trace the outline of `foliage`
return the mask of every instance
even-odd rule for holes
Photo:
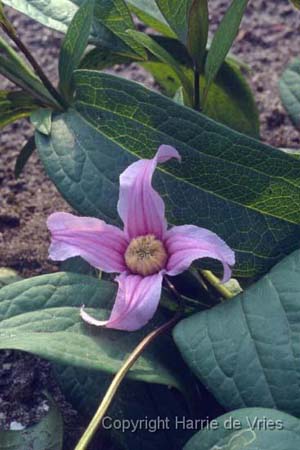
[[[209,43],[209,13],[207,0],[27,0],[3,0],[4,4],[13,7],[49,27],[64,33],[58,64],[59,86],[53,86],[7,17],[0,1],[0,25],[19,51],[0,36],[0,73],[19,88],[0,92],[0,128],[22,118],[29,118],[36,132],[21,149],[15,165],[15,175],[19,176],[35,148],[47,173],[61,194],[78,213],[103,219],[110,224],[120,225],[117,212],[120,173],[133,161],[150,158],[161,144],[173,145],[183,158],[181,163],[169,162],[157,170],[152,183],[166,204],[166,215],[170,225],[192,224],[214,231],[236,252],[234,274],[245,289],[233,299],[224,301],[233,295],[207,268],[219,274],[222,268],[205,260],[180,276],[165,281],[160,310],[149,325],[135,333],[89,326],[82,321],[79,310],[83,303],[98,320],[107,318],[116,294],[116,286],[110,275],[103,275],[79,258],[73,258],[62,265],[63,272],[19,281],[15,273],[0,273],[0,348],[31,352],[51,361],[58,381],[67,399],[89,419],[94,413],[102,397],[106,395],[112,378],[143,338],[157,332],[157,327],[168,320],[179,305],[183,318],[174,330],[175,344],[169,334],[162,335],[145,350],[130,369],[109,410],[110,418],[134,421],[143,418],[169,417],[173,423],[167,431],[131,433],[113,429],[110,434],[118,449],[167,449],[206,450],[214,448],[293,449],[299,448],[299,334],[300,160],[259,141],[259,119],[253,96],[244,76],[245,66],[229,54],[247,5],[247,0],[233,0]],[[61,448],[61,418],[54,405],[49,415],[25,434],[0,433],[0,448],[17,447],[10,439],[38,439],[25,445],[40,450]],[[299,126],[299,92],[300,64],[298,58],[285,71],[280,82],[282,100],[294,123]],[[152,74],[162,93],[153,92],[142,85],[102,72],[114,65],[138,63]],[[222,408],[234,411],[217,418],[218,428],[175,430],[176,416],[200,419],[218,417]],[[283,430],[255,429],[252,421],[263,418],[284,424]],[[154,35],[136,30],[132,14],[154,30]],[[240,429],[225,428],[228,420],[239,420]],[[203,386],[208,387],[217,401],[213,401]],[[58,432],[51,431],[54,424]]]
[[[300,59],[296,58],[292,63],[290,63],[284,72],[279,82],[280,93],[282,102],[295,126],[299,128],[300,122]]]

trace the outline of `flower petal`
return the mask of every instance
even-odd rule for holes
[[[124,230],[126,234],[130,239],[141,235],[154,234],[157,238],[161,239],[167,227],[164,203],[161,197],[153,188],[151,183],[154,171],[158,163],[162,163],[174,157],[180,160],[180,156],[176,149],[167,145],[161,145],[153,159],[146,159],[140,160],[130,165],[120,176],[120,192],[118,206],[118,212],[124,224]]]
[[[61,261],[74,256],[80,256],[87,261],[93,266],[106,272],[121,272],[125,270],[124,254],[128,245],[128,242],[123,231],[100,220],[95,218],[83,217],[78,217],[68,213],[58,212],[48,216],[47,225],[52,235],[51,244],[49,250],[49,255],[51,259]]]
[[[115,303],[111,313],[110,318],[106,321],[98,321],[85,312],[83,308],[81,310],[81,317],[87,322],[93,325],[122,330],[133,331],[143,327],[153,316],[158,306],[160,300],[163,274],[159,273],[146,277],[142,277],[138,275],[130,275],[123,273],[116,278],[119,287]]]
[[[188,269],[194,260],[201,258],[209,257],[220,261],[223,265],[224,269],[223,282],[227,281],[231,275],[231,271],[230,266],[235,265],[235,257],[234,253],[224,241],[214,233],[206,229],[191,225],[176,226],[166,232],[165,239],[165,245],[169,255],[169,259],[167,264],[166,273],[172,276],[176,275]]]

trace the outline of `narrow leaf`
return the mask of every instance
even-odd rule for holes
[[[101,45],[108,47],[114,47],[116,51],[120,51],[125,55],[134,55],[141,60],[146,59],[146,54],[144,48],[126,32],[129,30],[135,30],[133,20],[125,0],[107,0],[105,1],[97,0],[95,4],[95,19],[94,26],[97,39]],[[108,36],[109,39],[103,40],[102,36],[106,29],[111,33],[111,37]]]
[[[18,178],[23,170],[30,157],[36,148],[34,135],[26,142],[26,143],[23,147],[17,158],[14,171],[16,179],[17,178]]]
[[[171,30],[165,19],[161,13],[155,1],[156,0],[127,0],[127,3],[131,12],[135,14],[140,20],[153,29],[161,33],[165,36],[171,37],[175,37],[175,33]]]
[[[284,72],[279,82],[280,95],[282,102],[292,121],[296,127],[300,127],[300,59],[296,57],[288,66]]]
[[[148,50],[155,55],[158,59],[172,67],[173,71],[174,70],[181,82],[184,90],[190,102],[192,102],[193,94],[193,90],[191,82],[185,74],[172,56],[152,38],[146,34],[141,32],[135,31],[129,31],[128,33],[135,39],[139,42]]]
[[[194,0],[184,0],[180,1],[174,0],[155,0],[161,12],[165,18],[167,22],[175,33],[181,42],[186,45],[188,41],[188,35],[189,19],[190,9]]]
[[[206,53],[206,49],[208,37],[208,28],[209,24],[208,9],[208,0],[193,0],[191,6],[189,10],[188,19],[188,30],[187,47],[190,54],[195,64],[199,70],[203,70],[204,66],[204,61]]]
[[[245,10],[248,2],[248,0],[232,0],[232,2],[221,22],[213,38],[205,65],[205,74],[207,82],[206,89],[206,93],[217,74],[231,47],[236,36]]]
[[[57,104],[51,95],[31,69],[10,45],[0,36],[0,50],[2,54],[0,56],[0,73],[25,91],[31,94],[32,97],[56,106]]]
[[[7,18],[5,14],[2,2],[0,0],[0,28],[1,26],[4,30],[8,30],[12,35],[15,34],[15,30],[13,26]]]
[[[36,101],[30,96],[26,92],[20,91],[0,91],[0,129],[8,124],[25,117],[28,117],[31,113],[33,111],[39,107]]]
[[[94,0],[85,0],[82,4],[74,16],[69,27],[61,48],[59,59],[59,67],[60,89],[68,101],[72,98],[72,79],[73,71],[78,68],[81,59],[87,45],[92,24],[94,9]]]

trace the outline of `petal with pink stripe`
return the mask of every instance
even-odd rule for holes
[[[152,177],[158,163],[162,163],[172,158],[176,158],[180,160],[180,156],[175,148],[167,145],[161,145],[153,159],[146,159],[140,160],[130,165],[120,176],[120,192],[118,206],[118,212],[124,224],[124,230],[126,234],[130,239],[142,235],[152,234],[161,240],[167,227],[164,202],[158,193],[152,188]]]
[[[49,255],[51,259],[58,261],[62,261],[75,256],[80,256],[93,266],[106,272],[123,272],[126,268],[124,260],[124,254],[128,245],[128,242],[123,231],[100,220],[95,218],[83,217],[78,217],[68,213],[58,212],[48,216],[47,225],[51,233],[51,244],[49,250]]]
[[[152,276],[142,277],[138,275],[130,275],[123,273],[116,278],[119,285],[117,296],[110,317],[107,321],[100,321],[92,317],[82,308],[81,311],[81,317],[88,323],[93,325],[122,330],[134,331],[142,327],[152,318],[156,311],[160,300],[162,285],[162,274],[158,273]]]
[[[220,261],[223,265],[224,271],[223,282],[227,281],[231,275],[231,267],[235,262],[235,257],[234,253],[224,241],[214,233],[206,229],[191,225],[176,226],[166,232],[164,243],[169,254],[169,258],[166,269],[166,273],[172,276],[176,275],[188,269],[194,260],[208,257]]]

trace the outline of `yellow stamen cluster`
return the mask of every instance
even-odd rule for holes
[[[151,275],[158,272],[165,266],[168,258],[167,253],[162,242],[153,235],[144,235],[146,236],[141,236],[134,239],[129,244],[125,253],[125,261],[129,270],[133,273],[145,276]]]

